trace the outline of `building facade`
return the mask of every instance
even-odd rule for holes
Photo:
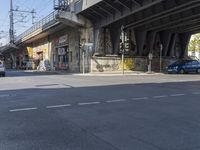
[[[155,70],[164,69],[170,60],[186,58],[188,55],[188,44],[192,34],[200,31],[199,25],[194,24],[193,20],[198,18],[200,11],[199,2],[195,0],[187,1],[189,0],[162,0],[128,0],[124,1],[120,0],[73,0],[66,6],[62,7],[57,7],[58,10],[53,12],[16,38],[15,43],[19,49],[13,49],[12,55],[13,67],[17,60],[17,66],[25,65],[22,62],[29,60],[33,69],[46,70],[62,70],[75,72],[79,72],[84,70],[91,71],[112,71],[119,70],[122,63],[122,53],[125,57],[125,60],[130,68],[134,69],[141,65],[140,70],[147,70],[149,63],[149,54],[153,55],[153,61],[155,65]],[[185,15],[177,18],[180,13]],[[188,8],[192,9],[191,13]],[[161,58],[162,62],[160,63]]]

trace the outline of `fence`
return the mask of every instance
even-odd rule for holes
[[[57,9],[56,11],[54,11],[50,14],[41,20],[36,23],[30,28],[18,36],[16,37],[15,42],[16,43],[20,42],[20,40],[29,35],[30,35],[39,29],[44,29],[44,28],[52,25],[56,23],[57,22],[59,21],[56,20],[56,16],[58,13]]]

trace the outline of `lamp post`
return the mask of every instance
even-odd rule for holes
[[[82,52],[82,60],[83,60],[82,65],[83,69],[82,67],[83,71],[83,74],[85,74],[85,40],[82,40],[81,46]]]
[[[125,34],[124,27],[122,24],[121,28],[122,34],[122,73],[124,76],[124,59],[125,45]]]
[[[150,52],[148,56],[149,60],[148,71],[148,73],[152,73],[152,64],[153,54]]]
[[[160,44],[160,72],[162,72],[162,56],[163,46],[164,45]]]

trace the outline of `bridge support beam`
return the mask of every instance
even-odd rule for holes
[[[97,28],[99,29],[94,29],[94,35],[95,41],[94,39],[95,43],[94,45],[95,49],[95,55],[105,55],[104,49],[105,45],[104,40],[104,29],[102,28]]]
[[[142,56],[144,51],[146,39],[147,31],[137,31],[136,29],[135,33],[137,48],[137,55]]]
[[[113,54],[118,54],[119,50],[120,38],[121,32],[121,28],[118,26],[111,26],[110,29],[111,39],[113,50]]]
[[[155,41],[156,33],[158,32],[154,31],[149,31],[147,35],[147,53],[144,55],[147,55],[151,52],[153,52],[153,49]]]
[[[163,46],[162,56],[163,54],[163,56],[167,56],[169,48],[171,36],[173,36],[171,35],[173,34],[168,31],[162,31],[161,33],[160,31],[160,36],[161,42]]]
[[[187,33],[182,33],[180,34],[179,35],[181,45],[180,46],[181,50],[180,48],[180,53],[179,57],[182,58],[184,58],[188,56],[188,47],[191,36],[191,34]]]
[[[176,48],[175,47],[177,38],[177,34],[175,33],[171,35],[171,37],[169,45],[168,52],[170,57],[175,57],[176,55],[175,54]]]
[[[14,52],[10,52],[12,53],[10,54],[12,63],[11,65],[11,69],[15,69],[16,67],[16,54]]]

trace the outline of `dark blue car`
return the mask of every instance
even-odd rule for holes
[[[180,60],[172,64],[167,67],[167,72],[170,73],[177,73],[181,74],[188,73],[200,73],[200,62],[196,60]]]

